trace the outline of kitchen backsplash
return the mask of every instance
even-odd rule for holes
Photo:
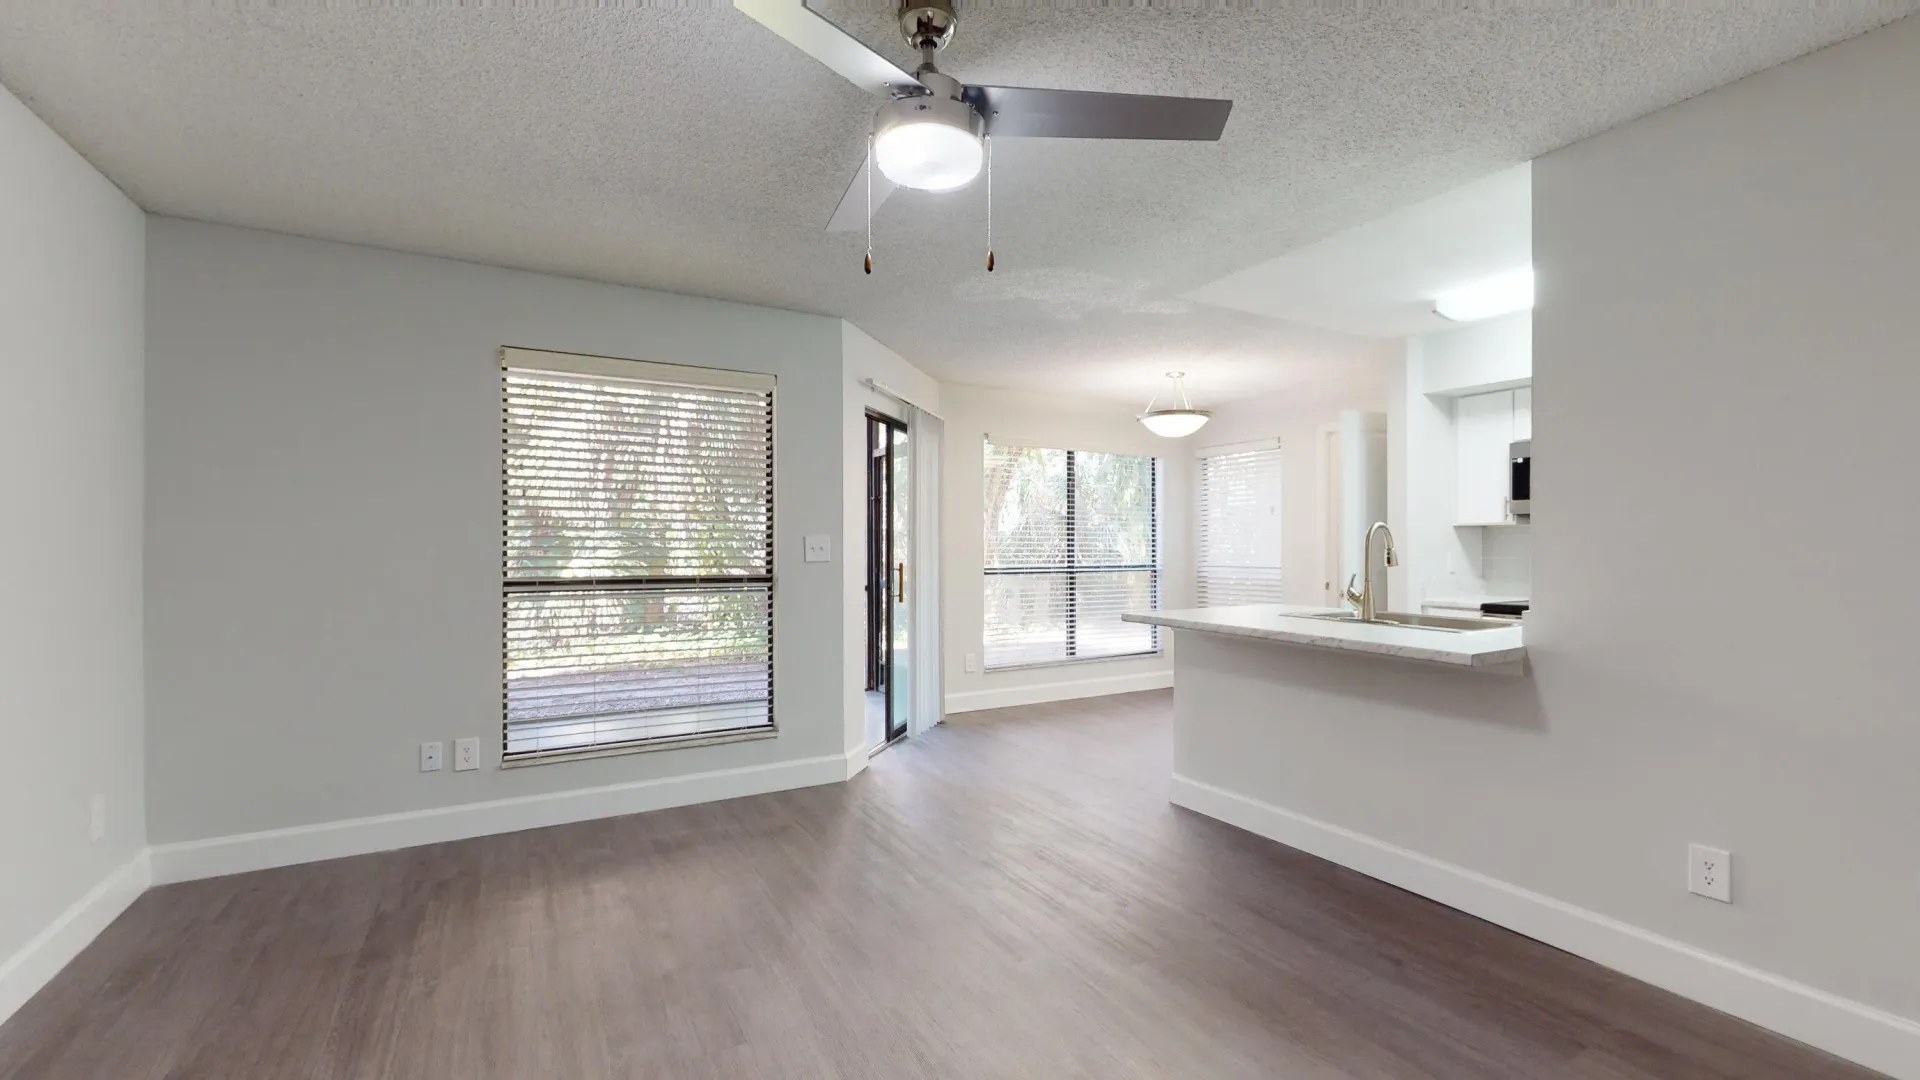
[[[1487,595],[1531,596],[1531,529],[1528,524],[1509,527],[1483,529],[1481,557],[1481,576]]]

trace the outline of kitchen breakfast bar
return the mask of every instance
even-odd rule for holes
[[[1446,626],[1415,626],[1361,621],[1345,611],[1296,605],[1260,604],[1251,605],[1123,614],[1123,620],[1182,631],[1439,664],[1513,675],[1523,673],[1525,654],[1521,624],[1485,625],[1466,630],[1453,627],[1454,623],[1487,624],[1492,620],[1425,620]]]
[[[1470,629],[1391,624],[1324,608],[1266,605],[1130,613],[1123,618],[1174,632],[1175,726],[1170,801],[1460,908],[1476,910],[1484,899],[1461,889],[1464,866],[1494,871],[1507,853],[1478,850],[1459,838],[1473,835],[1481,815],[1491,836],[1497,809],[1477,795],[1500,784],[1528,786],[1532,779],[1498,769],[1521,744],[1536,744],[1546,729],[1521,625],[1462,620]],[[1379,619],[1418,619],[1386,612]]]

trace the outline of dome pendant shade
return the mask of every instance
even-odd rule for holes
[[[1211,414],[1205,410],[1185,409],[1161,409],[1140,414],[1138,419],[1148,430],[1157,435],[1170,438],[1180,438],[1194,433],[1207,423]]]
[[[1180,407],[1174,408],[1154,409],[1158,394],[1150,401],[1147,410],[1136,417],[1152,433],[1163,437],[1180,438],[1193,434],[1206,424],[1211,417],[1211,412],[1192,408],[1184,388],[1184,372],[1168,372],[1167,376],[1179,391]]]

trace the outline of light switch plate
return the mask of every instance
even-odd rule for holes
[[[439,771],[442,766],[442,757],[445,745],[440,740],[420,743],[420,771],[425,772]]]
[[[979,654],[972,652],[968,652],[964,654],[964,668],[965,672],[970,673],[978,672],[979,668]]]
[[[804,561],[810,563],[818,563],[831,562],[832,556],[831,535],[813,534],[804,537],[805,551]]]
[[[479,769],[479,739],[475,737],[467,737],[456,740],[454,771],[469,771]]]

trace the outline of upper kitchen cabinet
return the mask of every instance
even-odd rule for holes
[[[1509,502],[1510,448],[1515,440],[1531,438],[1531,388],[1523,388],[1464,396],[1454,399],[1454,425],[1457,455],[1456,468],[1457,494],[1455,524],[1466,526],[1502,525],[1513,523]]]

